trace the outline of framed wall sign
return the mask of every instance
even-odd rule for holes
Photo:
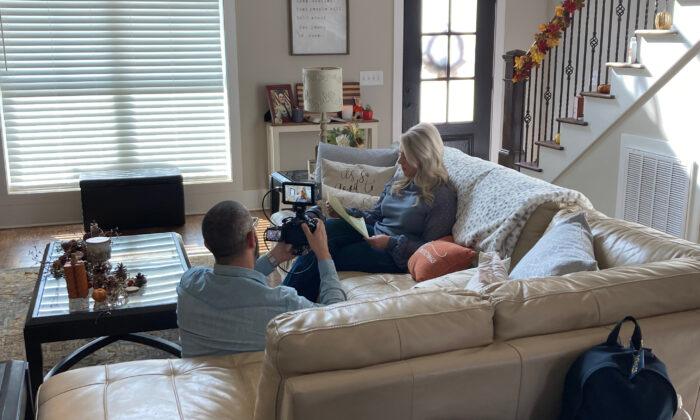
[[[348,27],[349,27],[348,0],[289,0],[290,48],[290,55],[316,55],[349,54]]]

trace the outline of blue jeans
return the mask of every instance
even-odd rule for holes
[[[326,228],[329,250],[338,271],[357,271],[373,273],[400,273],[405,271],[397,267],[389,253],[384,250],[377,250],[371,247],[358,232],[342,219],[327,219]],[[305,297],[313,302],[317,301],[319,293],[320,278],[317,261],[314,253],[310,251],[307,255],[298,257],[284,281],[283,285],[295,288],[298,294]],[[374,226],[366,225],[371,237],[374,233]]]

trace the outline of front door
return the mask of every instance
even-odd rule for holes
[[[491,104],[495,0],[405,0],[404,11],[403,115],[402,120],[403,131],[420,122],[431,122],[438,128],[446,145],[458,148],[472,155],[489,159]]]

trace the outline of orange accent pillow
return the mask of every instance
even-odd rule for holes
[[[477,253],[472,249],[464,247],[455,243],[452,236],[446,236],[437,240],[422,245],[410,258],[408,262],[408,268],[410,273],[415,281],[420,282],[458,271],[470,268]]]

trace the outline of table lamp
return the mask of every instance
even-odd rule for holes
[[[338,67],[314,67],[314,68],[303,68],[303,88],[304,110],[308,112],[321,113],[320,130],[320,141],[326,143],[326,130],[329,119],[326,113],[333,113],[341,111],[343,102],[342,83],[342,69]]]

